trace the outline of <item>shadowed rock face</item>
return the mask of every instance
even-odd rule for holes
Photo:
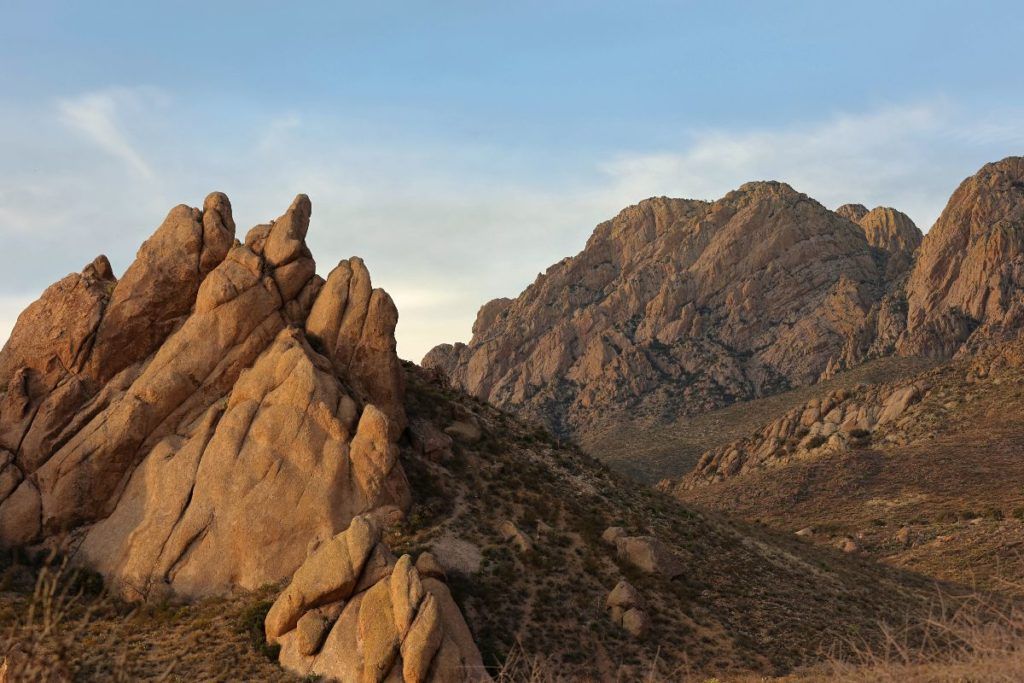
[[[874,340],[881,300],[891,283],[887,276],[887,258],[878,257],[894,240],[870,244],[863,228],[782,183],[750,183],[714,203],[662,198],[646,200],[598,227],[581,253],[552,266],[515,300],[497,300],[482,307],[470,343],[438,346],[423,359],[424,365],[445,370],[454,382],[480,398],[517,409],[566,433],[583,431],[602,417],[617,412],[652,415],[702,411],[739,399],[755,397],[786,386],[806,384],[864,357]]]
[[[0,356],[0,380],[7,389],[0,405],[0,545],[15,546],[45,542],[64,546],[114,581],[124,595],[137,599],[168,592],[186,597],[220,593],[233,587],[254,588],[288,578],[313,548],[345,529],[355,515],[405,508],[409,502],[408,484],[397,458],[396,440],[405,423],[402,380],[393,337],[398,314],[386,293],[373,287],[360,259],[342,262],[324,283],[304,240],[312,212],[309,199],[301,194],[278,220],[252,229],[239,244],[227,197],[214,192],[201,210],[182,206],[174,208],[118,282],[104,257],[53,285],[23,313]]]
[[[1024,157],[1010,157],[999,162],[988,164],[958,187],[935,225],[924,239],[907,287],[908,316],[906,333],[900,341],[899,350],[905,355],[952,356],[970,337],[979,342],[986,338],[1010,336],[1024,326]]]

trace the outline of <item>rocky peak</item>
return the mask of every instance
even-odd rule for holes
[[[4,463],[0,499],[0,544],[8,547],[40,543],[77,548],[77,559],[104,573],[127,598],[167,593],[190,597],[259,586],[291,576],[312,546],[343,531],[357,514],[398,514],[409,502],[408,484],[397,458],[396,440],[404,425],[404,388],[393,336],[398,314],[386,293],[373,287],[361,259],[344,260],[325,281],[319,277],[305,239],[312,213],[310,198],[300,194],[280,218],[250,230],[243,245],[235,240],[230,201],[222,193],[212,193],[201,208],[175,206],[118,281],[103,257],[47,289],[21,316],[0,356],[0,379],[8,389],[0,405],[0,454]]]
[[[902,354],[947,357],[955,353],[969,338],[1006,337],[1024,327],[1024,157],[1009,157],[1004,160],[986,165],[957,188],[935,225],[924,238],[907,286],[908,317],[906,332],[898,347]]]
[[[713,202],[658,197],[642,201],[597,227],[582,253],[553,265],[515,300],[491,302],[481,310],[469,345],[438,346],[424,358],[424,364],[447,372],[455,382],[480,398],[519,409],[569,433],[604,413],[619,410],[697,410],[770,391],[776,387],[813,381],[841,358],[857,354],[859,329],[885,286],[883,274],[862,230],[782,182],[753,182]]]
[[[868,243],[877,250],[883,260],[886,279],[892,281],[908,272],[913,263],[914,255],[923,238],[922,233],[907,215],[888,207],[877,207],[862,216],[857,222],[864,231]]]
[[[863,204],[849,203],[836,208],[835,213],[855,223],[859,222],[869,211]]]

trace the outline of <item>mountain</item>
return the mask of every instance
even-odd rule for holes
[[[629,462],[631,451],[647,449],[646,433],[734,404],[812,385],[870,360],[896,356],[944,359],[1014,335],[1024,326],[1022,234],[1024,158],[1012,157],[986,166],[960,186],[926,238],[907,216],[892,208],[847,204],[832,212],[782,183],[749,183],[713,203],[662,198],[646,200],[598,227],[581,253],[552,266],[515,300],[499,299],[481,307],[469,344],[440,345],[427,354],[422,363],[445,373],[457,387],[580,441],[588,450],[643,476],[644,462]]]
[[[823,385],[789,401],[777,400],[769,410],[752,411],[758,416],[705,450],[689,473],[663,481],[660,486],[687,503],[764,521],[785,529],[803,529],[823,543],[856,535],[861,546],[876,557],[948,580],[968,581],[988,589],[1020,593],[1022,575],[1016,549],[1024,540],[1024,470],[1020,469],[1024,429],[1019,418],[1024,412],[1024,290],[1022,248],[1024,241],[1024,158],[1011,158],[986,166],[962,183],[923,242],[906,283],[907,323],[896,350],[932,358],[931,364],[836,387]]]
[[[918,233],[908,218],[889,209],[868,213],[866,228],[829,210],[783,183],[760,182],[747,184],[716,202],[655,198],[630,207],[597,228],[580,254],[552,266],[515,300],[497,299],[480,308],[470,344],[441,345],[428,353],[422,364],[444,371],[454,383],[479,398],[541,421],[561,435],[581,435],[617,418],[692,414],[814,382],[866,357],[876,337],[877,320],[886,318],[882,300],[904,268]]]
[[[940,217],[924,241],[907,286],[907,331],[899,346],[900,354],[950,357],[967,342],[982,343],[986,340],[1012,338],[1024,325],[1024,157],[1011,157],[984,167],[957,188]]]
[[[342,680],[483,681],[512,661],[543,662],[560,676],[613,680],[653,674],[782,673],[819,660],[822,652],[850,642],[882,643],[885,625],[926,617],[934,596],[930,580],[766,530],[697,512],[662,493],[635,485],[549,433],[450,387],[440,373],[400,362],[395,353],[396,308],[358,258],[347,259],[321,279],[305,241],[313,207],[301,194],[281,217],[236,239],[230,201],[216,192],[200,208],[175,207],[119,279],[103,256],[48,288],[21,316],[0,357],[4,393],[0,403],[0,559],[5,591],[0,594],[0,621],[15,640],[0,643],[8,676],[55,665],[80,678],[156,678],[169,667],[183,678],[277,678],[317,676]],[[739,251],[740,235],[713,237],[759,217],[784,227],[794,254],[777,244],[775,257],[796,265],[812,246],[854,256],[846,270],[810,265],[809,272],[833,284],[833,299],[882,288],[881,270],[858,227],[779,184],[749,186],[725,207],[658,200],[633,212],[650,218],[649,228],[722,253],[713,263],[768,257]],[[740,295],[709,262],[693,271],[728,288],[723,294],[694,274],[676,273],[712,303]],[[32,590],[32,578],[49,587],[61,559],[93,576],[64,590]],[[804,230],[768,207],[778,201],[821,222]],[[794,375],[810,377],[826,359],[824,352],[805,365],[786,355]],[[781,310],[824,311],[824,302],[808,298],[778,303]],[[762,325],[766,339],[792,339],[784,325]],[[63,621],[41,625],[29,618],[41,610]],[[694,215],[716,229],[690,234]],[[492,306],[483,327],[504,319]],[[822,343],[838,343],[821,322]],[[617,227],[633,231],[636,215]]]

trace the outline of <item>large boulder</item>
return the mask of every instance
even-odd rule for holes
[[[432,557],[414,563],[408,554],[396,559],[380,538],[380,527],[371,517],[356,517],[349,528],[322,545],[303,563],[269,611],[265,622],[267,641],[281,645],[280,658],[282,665],[301,676],[317,676],[340,681],[362,681],[453,682],[490,680],[467,625],[445,584],[436,575],[423,573],[418,567],[436,565]]]

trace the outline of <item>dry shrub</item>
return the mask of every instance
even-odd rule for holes
[[[86,637],[96,607],[103,599],[89,594],[93,577],[76,569],[69,569],[65,559],[62,563],[43,566],[38,572],[33,592],[22,611],[0,637],[0,683],[17,681],[55,683],[73,680],[76,676],[71,646]],[[128,671],[126,650],[109,664],[107,680],[118,682],[136,680]],[[166,680],[172,671],[168,670],[153,680]]]
[[[805,676],[812,680],[900,682],[959,682],[984,683],[1002,681],[1024,681],[1024,607],[1019,603],[979,593],[965,598],[940,597],[929,618],[898,628],[882,625],[882,643],[870,646],[849,643],[846,656],[831,656],[825,664]]]

